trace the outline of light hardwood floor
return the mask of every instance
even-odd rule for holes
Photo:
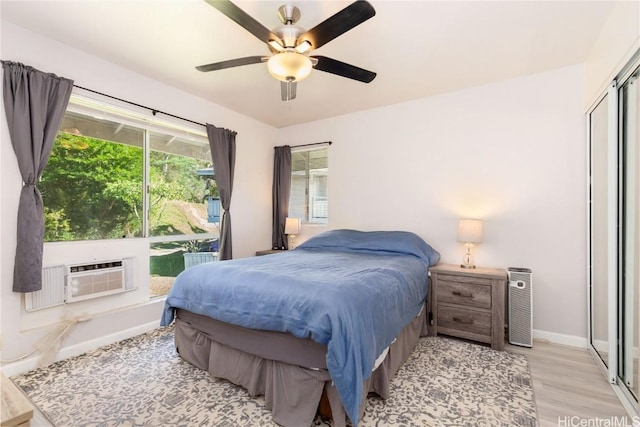
[[[596,419],[612,419],[612,417],[628,417],[628,425],[633,425],[624,408],[589,352],[585,349],[553,344],[543,341],[534,341],[533,348],[520,347],[507,344],[504,350],[527,356],[532,376],[540,427],[580,425],[626,425],[624,424],[595,424]],[[52,426],[36,408],[31,426]],[[579,417],[585,424],[570,424],[569,417]],[[591,424],[586,424],[588,420],[594,420]],[[558,422],[563,420],[568,420],[563,423]]]
[[[566,346],[535,340],[532,348],[506,345],[504,350],[527,356],[532,376],[540,426],[599,425],[628,425],[626,424],[597,424],[597,420],[627,417],[627,424],[632,426],[632,419],[628,414],[600,369],[587,349]],[[580,424],[577,418],[571,425],[570,417],[579,417],[586,424]],[[588,420],[593,420],[590,425]]]

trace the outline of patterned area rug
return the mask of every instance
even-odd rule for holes
[[[262,398],[251,398],[244,389],[223,380],[216,379],[181,359],[174,349],[172,328],[158,330],[64,361],[12,378],[55,426],[276,426]],[[385,400],[370,396],[360,426],[537,426],[536,410],[531,378],[526,357],[451,339],[427,337],[421,338],[412,354],[393,380],[390,399]],[[313,426],[331,425],[317,416]]]

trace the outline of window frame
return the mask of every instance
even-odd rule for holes
[[[303,225],[324,226],[329,225],[329,147],[331,144],[327,143],[312,144],[312,146],[291,147],[292,157],[294,153],[307,152],[326,150],[327,156],[327,164],[325,168],[310,169],[308,162],[304,172],[305,182],[305,187],[304,206],[301,207],[305,214],[300,218]],[[324,176],[326,180],[325,188],[326,196],[326,210],[327,214],[323,221],[321,217],[314,217],[319,219],[313,220],[312,215],[312,204],[311,199],[313,195],[311,193],[312,181],[312,177],[317,177]],[[292,159],[291,182],[291,192],[289,200],[289,215],[295,215],[291,209],[294,193],[293,189],[294,185],[294,178],[295,172],[293,168],[293,159]]]
[[[166,119],[156,117],[156,112],[141,106],[82,89],[74,86],[65,114],[69,112],[91,118],[110,121],[140,129],[143,134],[142,148],[143,154],[142,186],[140,190],[142,194],[142,226],[141,235],[127,238],[132,239],[147,239],[150,244],[172,241],[179,242],[196,240],[219,239],[219,233],[197,233],[156,236],[152,236],[150,230],[150,191],[151,179],[150,172],[151,150],[151,136],[153,132],[202,142],[205,151],[209,151],[206,127],[193,123],[189,123],[185,120],[178,122],[170,117]],[[101,240],[118,240],[114,238],[96,239],[60,240],[45,241],[45,243],[82,242]]]

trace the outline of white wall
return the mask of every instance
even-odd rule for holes
[[[234,191],[231,206],[234,242],[234,257],[246,257],[254,254],[256,250],[269,247],[271,236],[271,182],[273,151],[277,130],[271,127],[206,101],[31,32],[5,21],[1,21],[1,59],[21,62],[47,72],[51,72],[74,80],[78,85],[199,122],[229,128],[238,132]],[[3,360],[12,359],[30,351],[33,343],[50,329],[33,326],[58,322],[63,312],[57,308],[34,314],[24,312],[20,294],[11,292],[16,236],[16,219],[21,180],[9,139],[5,116],[3,108],[1,114],[0,173],[0,229],[2,233],[0,244],[0,261],[2,348]],[[67,341],[65,346],[80,350],[87,346],[95,345],[96,341],[121,338],[158,325],[163,302],[148,303],[147,283],[141,283],[140,291],[123,295],[107,297],[96,303],[79,303],[67,307],[76,314],[86,311],[95,314],[115,305],[128,308],[103,313],[77,327]],[[106,257],[115,258],[129,255],[138,258],[138,277],[142,282],[148,278],[148,244],[145,239],[129,239],[116,242],[93,242],[82,244],[45,244],[44,265],[51,265]]]
[[[605,91],[606,87],[615,77],[632,57],[635,52],[640,48],[640,1],[618,1],[608,18],[586,61],[586,75],[585,108],[591,106],[599,95]]]
[[[419,100],[282,129],[280,143],[296,144],[331,140],[329,159],[330,228],[403,229],[414,231],[442,253],[442,262],[460,263],[464,247],[456,241],[457,220],[462,217],[484,219],[485,235],[483,243],[475,247],[476,265],[499,267],[530,267],[534,272],[534,328],[543,335],[584,346],[586,334],[586,179],[585,125],[583,111],[584,70],[581,65]],[[322,229],[305,227],[299,237],[300,241]]]

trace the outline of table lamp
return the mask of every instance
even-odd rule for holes
[[[473,244],[482,242],[483,229],[481,220],[469,219],[460,219],[458,225],[458,241],[465,243],[466,250],[461,267],[471,269],[476,267],[473,260],[472,251]]]
[[[294,249],[295,245],[295,237],[300,231],[300,219],[292,217],[287,217],[285,223],[285,233],[288,237],[288,245],[289,249]]]

